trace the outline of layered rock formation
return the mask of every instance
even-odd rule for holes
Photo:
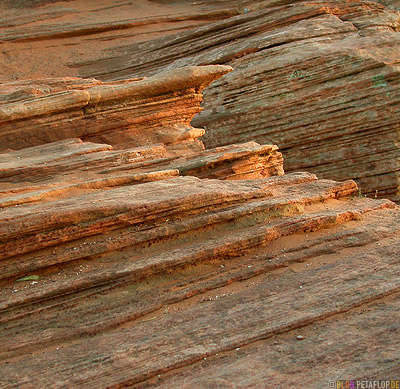
[[[287,152],[289,168],[309,168],[344,178],[346,169],[367,189],[375,174],[380,190],[396,199],[396,131],[398,86],[396,14],[373,2],[304,3],[229,1],[185,3],[138,0],[134,2],[57,2],[21,0],[0,4],[4,17],[0,22],[0,37],[5,44],[0,60],[17,68],[9,58],[22,59],[31,52],[30,73],[22,64],[13,77],[39,76],[38,59],[48,56],[48,70],[65,77],[71,69],[109,81],[68,77],[10,81],[0,83],[0,384],[1,388],[60,387],[182,387],[323,387],[338,379],[399,379],[400,368],[399,323],[400,314],[400,207],[385,199],[371,199],[361,196],[354,180],[339,182],[304,172],[283,173],[283,156],[269,140],[277,138]],[[114,48],[99,60],[82,62],[95,52],[87,48],[95,39],[100,48]],[[190,124],[193,116],[201,111],[203,87],[225,74],[206,90],[205,110]],[[52,65],[51,54],[65,45],[71,46]],[[211,62],[235,65],[235,71],[224,65],[194,67]],[[57,66],[68,56],[71,68]],[[140,45],[126,46],[132,38],[143,41]],[[84,11],[86,23],[74,19]],[[144,6],[152,12],[152,17],[145,17]],[[157,23],[156,31],[143,35]]]
[[[204,140],[207,147],[252,140],[262,143],[273,143],[279,146],[286,157],[285,167],[288,171],[306,169],[326,178],[342,179],[355,178],[364,193],[399,200],[399,168],[400,152],[398,147],[400,91],[399,87],[400,37],[400,17],[398,12],[373,2],[357,1],[275,3],[261,1],[256,2],[236,2],[244,14],[187,31],[134,45],[126,45],[113,52],[112,56],[79,64],[81,75],[110,80],[155,73],[167,69],[190,65],[215,64],[229,64],[236,70],[207,91],[206,108],[194,121],[196,126],[205,127],[207,131]]]
[[[321,386],[340,375],[361,378],[359,371],[368,371],[371,377],[396,378],[399,364],[398,327],[400,210],[391,201],[348,197],[357,194],[356,183],[319,180],[310,173],[290,174],[255,180],[230,181],[177,177],[132,185],[126,181],[109,187],[79,187],[33,203],[6,204],[0,214],[1,238],[1,327],[0,382],[2,387],[61,386],[109,387],[138,384],[142,387],[157,385],[184,387],[226,385],[232,380],[240,387],[261,386],[267,382],[278,385],[298,387],[298,378],[310,386]]]
[[[0,154],[0,203],[0,207],[5,207],[39,201],[44,199],[64,197],[74,193],[105,189],[113,187],[159,180],[182,175],[194,175],[201,178],[212,178],[236,180],[241,179],[270,177],[276,175],[283,175],[283,158],[276,146],[270,145],[261,146],[253,142],[240,145],[233,145],[195,153],[189,155],[171,157],[165,145],[159,144],[115,151],[110,145],[84,142],[78,139],[68,139],[66,140],[7,153]]]
[[[59,141],[0,153],[0,343],[0,387],[48,387],[193,387],[266,386],[321,386],[339,377],[366,378],[358,372],[367,371],[373,377],[397,378],[400,349],[397,341],[400,291],[399,271],[400,208],[390,201],[359,197],[356,182],[319,179],[312,173],[283,173],[282,156],[275,146],[252,142],[206,150],[187,148],[182,156],[170,142],[126,147],[134,139],[135,127],[123,127],[131,141],[109,145],[67,138],[68,131],[78,131],[79,117],[71,110],[71,128],[60,122]],[[95,95],[93,91],[128,91],[121,110],[121,99],[96,106],[103,123],[112,112],[113,122],[139,114],[132,89],[141,84],[143,96],[155,90],[151,79],[111,84],[73,79],[42,83],[46,96],[36,82],[9,93],[3,108],[14,104],[16,116],[32,112],[25,108],[50,96],[56,104],[66,101],[55,97],[74,91]],[[161,97],[158,105],[151,104],[148,113],[173,124],[177,117],[175,100]],[[30,114],[26,120],[15,121],[14,133],[20,133],[20,145],[29,144],[27,127],[47,134],[49,127]],[[221,75],[221,66],[188,69],[191,74]],[[200,98],[187,100],[185,113],[198,111]],[[147,139],[158,141],[159,126],[148,126]],[[44,117],[56,125],[57,104]],[[98,133],[98,120],[91,120],[86,133]],[[184,88],[198,88],[198,77],[191,77]],[[187,73],[186,69],[156,77],[171,80],[171,75]],[[139,124],[149,120],[145,109]]]
[[[42,80],[30,84],[24,81],[3,84],[0,88],[3,95],[0,107],[0,148],[18,149],[47,143],[62,139],[77,138],[88,141],[103,142],[121,148],[159,143],[168,145],[169,149],[184,152],[191,149],[202,150],[204,145],[196,139],[204,134],[204,130],[194,128],[189,124],[194,115],[201,111],[200,104],[202,100],[201,91],[214,80],[232,70],[226,66],[206,66],[204,67],[188,67],[149,78],[129,80],[111,83],[102,83],[96,80],[67,79],[63,80]]]
[[[237,0],[233,1],[166,2],[139,0],[117,4],[69,1],[67,5],[57,2],[11,2],[0,5],[4,17],[0,22],[0,39],[4,44],[0,56],[3,72],[0,77],[4,79],[48,77],[50,75],[92,77],[106,81],[154,75],[169,69],[193,65],[225,64],[234,66],[235,71],[207,91],[206,109],[192,122],[197,127],[206,128],[205,145],[210,148],[233,143],[255,141],[261,144],[277,144],[286,156],[285,169],[289,171],[304,169],[328,179],[355,179],[363,194],[399,200],[398,106],[399,102],[399,14],[396,1],[384,1],[386,6],[370,1],[302,2]],[[80,22],[79,15],[84,15],[85,23]],[[107,143],[106,139],[95,139]]]
[[[14,80],[23,79],[33,79],[54,76],[62,77],[79,75],[76,71],[66,65],[72,62],[86,61],[104,55],[104,51],[111,53],[118,47],[128,43],[145,41],[188,29],[239,14],[240,10],[233,4],[228,6],[223,2],[216,2],[205,4],[175,1],[129,0],[118,2],[107,0],[70,0],[66,2],[41,0],[2,0],[0,4],[0,40],[2,47],[0,54],[0,79]]]

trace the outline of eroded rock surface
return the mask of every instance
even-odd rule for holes
[[[251,128],[266,108],[258,99],[271,95],[270,126],[276,125],[271,115],[288,115],[286,99],[294,99],[300,117],[308,109],[304,102],[308,95],[319,101],[321,118],[332,117],[321,108],[332,103],[317,92],[331,87],[329,78],[321,83],[316,75],[304,80],[291,63],[284,64],[274,55],[286,46],[288,62],[298,45],[297,67],[339,71],[337,82],[347,86],[349,62],[364,102],[362,77],[376,76],[376,69],[391,69],[390,78],[376,78],[376,101],[367,107],[387,107],[381,92],[389,85],[395,107],[397,63],[375,66],[377,55],[388,56],[385,44],[371,57],[370,48],[359,49],[368,59],[357,57],[348,47],[347,65],[340,66],[340,44],[352,41],[354,33],[396,33],[387,27],[392,13],[375,3],[298,3],[293,7],[281,3],[216,1],[199,1],[204,15],[189,21],[188,14],[177,16],[176,1],[168,4],[175,12],[170,33],[182,28],[181,35],[143,44],[141,78],[152,54],[160,56],[149,70],[155,77],[105,82],[75,78],[13,81],[1,85],[0,230],[0,386],[6,388],[55,387],[244,387],[323,387],[335,379],[398,379],[400,372],[399,320],[400,316],[400,208],[389,200],[360,197],[355,181],[338,182],[300,171],[283,174],[282,155],[275,145],[248,142],[204,149],[198,137],[204,132],[189,125],[193,115],[200,111],[201,88],[231,69],[225,66],[178,69],[179,64],[227,54],[223,63],[233,63],[237,68],[207,91],[206,111],[198,118],[214,133],[205,142],[216,139],[228,105],[234,114],[230,142],[247,139],[241,128],[245,120]],[[63,24],[74,12],[75,1],[70,1],[70,10],[51,9],[52,4],[29,10],[34,21],[54,19],[47,32],[21,12],[1,22],[11,28],[2,38],[19,48],[50,40],[56,49],[72,37],[100,38],[117,42],[123,29],[129,36],[143,28],[129,20],[119,31],[117,20],[88,27]],[[264,78],[278,88],[290,72],[291,95],[277,96],[262,83]],[[108,13],[107,1],[91,2],[91,7],[84,1],[88,18]],[[303,149],[297,163],[309,159],[314,140],[299,136]],[[259,38],[273,30],[276,35],[273,45],[265,49]],[[193,52],[182,52],[181,61],[174,61],[189,33]],[[203,22],[213,6],[218,19],[236,16],[210,25]],[[116,13],[126,11],[133,3],[128,1],[111,6]],[[94,60],[79,68],[100,71],[102,64]],[[343,96],[336,88],[339,114],[348,95]],[[386,142],[390,150],[394,127],[388,127]],[[217,36],[222,39],[213,49],[205,45]],[[16,25],[28,33],[14,40]],[[236,110],[242,90],[244,112]],[[259,80],[254,78],[261,67],[268,69]],[[317,55],[325,47],[326,63]],[[125,56],[115,52],[122,68]],[[21,0],[12,5],[26,7],[28,2]],[[380,146],[369,146],[376,157]],[[357,129],[357,116],[348,108]],[[260,134],[269,128],[260,121]],[[160,2],[146,2],[155,9]],[[294,125],[300,119],[290,113]],[[167,30],[159,21],[162,36]],[[366,75],[365,62],[371,65]]]
[[[213,64],[227,64],[233,66],[234,72],[208,89],[205,110],[195,119],[194,124],[207,130],[204,140],[207,148],[252,140],[259,142],[277,144],[284,153],[286,171],[310,170],[321,177],[341,180],[351,178],[356,180],[364,194],[399,200],[399,167],[400,153],[398,145],[399,123],[400,81],[400,16],[399,12],[374,2],[356,1],[337,1],[333,3],[324,1],[302,2],[242,2],[235,2],[242,14],[157,39],[120,47],[110,55],[77,64],[80,75],[110,80],[155,73],[167,69],[190,65]]]
[[[204,145],[196,139],[204,134],[204,130],[192,127],[189,122],[201,109],[200,104],[202,100],[201,91],[213,81],[232,70],[229,66],[207,66],[203,67],[188,67],[168,72],[149,78],[127,80],[120,82],[104,83],[94,80],[67,79],[37,81],[31,84],[24,81],[3,84],[0,88],[3,93],[2,102],[0,106],[0,148],[19,149],[69,138],[79,138],[87,141],[104,142],[118,148],[124,148],[162,143],[168,145],[170,150],[184,153],[188,150],[202,150]]]
[[[2,0],[0,4],[0,40],[2,47],[0,54],[0,79],[12,80],[46,78],[53,76],[59,77],[78,76],[77,71],[67,66],[70,63],[85,61],[104,56],[104,51],[111,53],[121,45],[153,39],[188,29],[239,14],[240,10],[234,5],[228,5],[224,2],[201,3],[173,1],[129,0],[118,2],[107,0],[71,0],[64,2],[53,0],[49,1],[35,0]]]
[[[124,182],[107,187],[81,187],[55,197],[45,197],[35,201],[4,206],[0,212],[1,260],[1,324],[0,383],[2,387],[65,386],[105,387],[137,384],[141,387],[157,385],[188,387],[216,385],[227,388],[235,375],[238,387],[261,386],[267,382],[298,387],[298,376],[313,385],[321,386],[331,379],[368,371],[376,377],[384,374],[393,380],[398,372],[400,350],[397,342],[400,292],[399,273],[400,208],[391,202],[357,197],[357,186],[353,181],[339,182],[320,180],[310,173],[292,173],[268,178],[235,181],[164,176],[153,182],[132,184]],[[299,368],[299,363],[307,367],[307,373]]]
[[[323,178],[342,180],[355,179],[363,194],[399,200],[399,102],[400,20],[397,1],[384,0],[385,5],[371,1],[266,1],[229,1],[167,2],[140,0],[115,4],[106,0],[94,3],[86,0],[63,2],[10,2],[0,5],[4,17],[0,21],[0,40],[4,43],[0,58],[2,79],[46,77],[50,75],[92,77],[106,81],[154,75],[169,69],[192,65],[220,64],[233,66],[236,71],[207,90],[205,109],[193,122],[195,127],[206,128],[205,145],[210,148],[228,144],[255,141],[261,144],[277,144],[284,153],[286,171],[308,170]],[[89,139],[109,143],[109,139]]]
[[[69,139],[7,153],[0,153],[0,207],[5,207],[52,198],[68,197],[71,193],[75,194],[125,185],[154,181],[182,175],[192,175],[202,178],[212,178],[236,180],[241,179],[270,177],[283,174],[283,158],[277,147],[272,145],[260,146],[254,142],[238,145],[232,145],[186,155],[171,157],[166,145],[159,144],[115,151],[111,145],[83,142],[78,139]]]
[[[400,351],[398,342],[389,344],[398,331],[400,208],[390,201],[358,197],[358,188],[354,181],[339,182],[321,179],[310,173],[283,173],[282,156],[275,145],[262,146],[254,142],[172,155],[167,144],[158,143],[123,149],[77,139],[62,140],[0,154],[0,342],[0,387],[43,387],[177,386],[181,387],[230,386],[234,376],[238,387],[263,386],[267,381],[277,385],[296,387],[299,379],[320,386],[339,377],[367,370],[373,375],[396,379]],[[373,338],[374,358],[359,356],[371,348]],[[309,368],[307,374],[298,371],[298,362]]]

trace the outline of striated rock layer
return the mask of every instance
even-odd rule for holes
[[[340,379],[399,379],[400,353],[400,208],[390,201],[360,197],[356,182],[319,179],[312,173],[294,172],[283,175],[282,156],[272,139],[287,151],[289,169],[309,167],[325,177],[355,177],[366,189],[376,175],[381,192],[396,198],[397,126],[398,76],[398,14],[372,2],[323,2],[206,1],[191,3],[138,0],[134,2],[85,1],[53,2],[20,0],[3,2],[0,26],[2,76],[17,68],[16,76],[41,73],[34,65],[26,74],[26,54],[35,64],[57,52],[55,64],[48,58],[49,71],[75,72],[109,82],[71,78],[8,82],[0,85],[0,388],[56,387],[220,387],[328,387],[328,382]],[[193,68],[192,64],[233,64],[236,69],[206,91],[205,110],[193,123],[210,131],[205,135],[206,151],[198,138],[205,132],[189,124],[200,108],[202,88],[232,69],[227,66]],[[111,50],[90,62],[92,42]],[[153,17],[143,16],[144,5],[153,11]],[[85,23],[74,20],[84,11]],[[69,68],[60,65],[66,57],[71,64]]]
[[[233,381],[236,387],[275,385],[297,387],[321,387],[338,377],[395,379],[399,371],[399,334],[400,264],[399,260],[400,208],[390,201],[355,197],[358,188],[353,181],[339,182],[320,180],[310,173],[292,173],[281,176],[239,181],[158,176],[154,182],[132,184],[125,182],[103,187],[78,187],[57,197],[45,197],[36,202],[9,204],[0,211],[1,326],[0,387],[102,387],[135,385],[139,387],[229,387]]]
[[[208,89],[205,109],[193,122],[195,126],[206,128],[205,145],[211,147],[254,140],[260,143],[276,143],[285,154],[285,168],[289,171],[307,169],[321,177],[341,180],[351,178],[356,180],[364,194],[399,200],[399,152],[400,56],[400,13],[371,1],[315,1],[309,2],[231,1],[225,3],[226,8],[236,4],[242,13],[210,24],[136,44],[124,45],[94,60],[71,64],[83,76],[93,76],[106,80],[112,80],[157,73],[164,70],[189,65],[224,64],[233,66],[234,72]],[[210,2],[202,1],[203,7]]]
[[[189,124],[195,114],[201,111],[202,90],[213,81],[232,70],[229,66],[206,66],[202,67],[188,67],[164,73],[150,78],[127,80],[119,82],[105,83],[96,80],[66,79],[54,79],[31,82],[24,81],[0,84],[1,101],[0,106],[0,149],[19,149],[69,138],[79,138],[86,141],[104,142],[118,148],[124,148],[162,143],[168,145],[169,149],[184,152],[192,149],[197,150],[203,149],[203,144],[196,139],[204,134],[204,130],[194,128]]]
[[[399,321],[400,313],[400,207],[390,201],[359,197],[355,181],[336,182],[303,172],[283,174],[283,160],[277,146],[251,142],[208,149],[186,148],[183,156],[176,152],[174,142],[159,143],[160,126],[148,126],[147,143],[133,148],[130,141],[112,145],[68,137],[69,131],[79,131],[72,118],[71,130],[61,122],[59,131],[53,131],[61,140],[0,153],[0,373],[0,388],[122,387],[232,387],[322,387],[339,378],[374,378],[397,379],[400,365]],[[155,78],[165,84],[166,75],[139,81],[110,84],[75,79],[59,81],[22,83],[23,89],[12,89],[2,107],[15,106],[15,116],[28,114],[19,123],[46,134],[48,127],[39,124],[26,106],[43,103],[42,91],[61,107],[64,101],[57,95],[83,91],[93,97],[95,91],[123,95],[126,109],[121,109],[121,99],[99,100],[94,119],[88,122],[87,133],[109,135],[98,131],[100,111],[106,119],[113,112],[115,131],[136,140],[134,128],[118,127],[117,111],[126,118],[137,113],[133,89],[145,85],[152,88]],[[231,69],[215,67],[185,69],[169,73],[169,86],[173,75],[202,75],[187,78],[186,90],[198,88],[204,79]],[[174,129],[175,99],[165,100],[161,94],[161,110]],[[33,142],[19,126],[21,144]],[[50,112],[46,117],[59,124]],[[142,108],[143,122],[149,120]]]
[[[79,62],[104,56],[104,51],[111,53],[117,48],[128,43],[144,41],[207,24],[213,21],[240,14],[240,10],[234,4],[230,6],[224,2],[196,3],[178,1],[130,0],[119,1],[105,0],[70,0],[66,1],[48,0],[1,0],[0,5],[0,40],[2,47],[0,54],[0,79],[5,80],[32,79],[53,77],[78,76],[78,72],[66,65],[71,62]]]
[[[202,0],[197,2],[136,0],[117,3],[106,0],[95,2],[87,0],[26,2],[22,1],[0,3],[0,39],[3,48],[0,53],[0,78],[7,80],[50,77],[48,75],[92,77],[105,81],[122,80],[152,75],[187,66],[217,64],[232,65],[236,71],[208,89],[205,110],[193,120],[194,127],[207,128],[203,143],[210,148],[235,143],[255,141],[261,144],[277,144],[284,153],[286,171],[306,170],[328,179],[355,179],[363,194],[399,200],[399,103],[400,19],[397,0],[381,0],[385,5],[371,1],[281,1],[249,0],[218,1]],[[193,137],[201,135],[195,130],[189,131],[186,122],[173,131],[177,138],[189,136],[191,146],[200,147]],[[116,139],[104,135],[111,127],[101,122],[103,135],[91,134],[87,140],[115,145]],[[90,132],[84,119],[79,126]],[[130,129],[132,122],[118,123]],[[74,99],[85,98],[82,93],[75,95]]]
[[[276,146],[268,145],[260,146],[254,142],[238,145],[232,145],[195,153],[189,155],[171,157],[165,145],[159,144],[115,151],[110,145],[84,142],[78,139],[70,139],[7,153],[0,154],[0,204],[0,208],[52,198],[68,197],[72,193],[85,193],[89,191],[164,179],[182,175],[194,175],[201,178],[214,178],[235,180],[253,178],[260,178],[283,174],[283,158]]]

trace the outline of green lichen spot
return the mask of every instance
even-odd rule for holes
[[[383,74],[378,74],[380,75],[373,76],[372,79],[373,87],[376,88],[383,87],[387,87],[388,85]]]
[[[27,276],[17,279],[16,282],[29,281],[41,279],[40,278],[38,275],[30,275],[28,276]]]

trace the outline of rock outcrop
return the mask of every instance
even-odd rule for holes
[[[40,78],[78,76],[78,71],[67,64],[103,57],[105,51],[109,54],[119,47],[128,43],[144,41],[161,37],[176,32],[182,31],[240,14],[240,10],[233,4],[229,5],[224,2],[196,3],[176,1],[140,0],[116,2],[112,1],[70,0],[66,2],[41,0],[1,0],[0,5],[0,40],[2,47],[0,54],[0,80],[36,79]]]
[[[301,386],[323,386],[328,380],[362,371],[387,379],[397,378],[400,350],[392,336],[397,336],[400,292],[399,272],[400,208],[390,201],[359,197],[355,181],[336,182],[303,172],[283,174],[282,155],[275,146],[252,142],[206,150],[187,148],[184,156],[170,151],[170,142],[127,147],[124,141],[114,146],[68,138],[0,154],[0,380],[0,387],[106,387],[139,386],[189,387],[228,386],[233,376],[238,387],[274,385],[296,387],[301,377]],[[137,112],[131,85],[144,85],[141,80],[107,85],[91,80],[64,80],[71,88],[43,81],[46,97],[80,90],[94,96],[93,90],[108,91],[129,86],[123,111],[120,99],[107,100],[104,118],[112,111],[115,124],[119,122],[117,113],[130,118],[129,108]],[[41,89],[35,81],[28,95],[27,81],[23,88],[8,94],[2,107],[14,104],[16,112],[23,112],[27,102],[42,101]],[[162,99],[159,108],[173,124],[175,100]],[[40,131],[48,127],[38,125],[37,118],[29,115],[18,123]],[[66,138],[68,127],[60,122],[60,138]],[[88,123],[88,132],[97,130],[98,119]],[[192,77],[185,88],[198,86],[198,78]],[[20,131],[20,145],[25,144],[28,132]],[[148,139],[158,141],[149,128]],[[197,69],[209,74],[213,67]],[[189,74],[199,74],[192,67]],[[127,134],[136,133],[130,126]],[[147,80],[148,89],[155,84]]]
[[[111,56],[78,64],[81,75],[110,80],[156,73],[172,68],[190,65],[215,64],[227,64],[233,66],[234,72],[207,90],[205,109],[193,122],[195,126],[206,128],[205,145],[211,147],[252,140],[262,143],[276,143],[285,154],[285,167],[288,172],[303,169],[314,172],[320,177],[341,180],[351,178],[356,180],[364,194],[399,200],[399,174],[400,152],[398,145],[400,90],[400,13],[374,2],[356,1],[337,1],[333,3],[322,1],[285,3],[260,1],[256,2],[236,2],[244,14],[172,35],[133,45],[124,45]]]
[[[171,151],[184,152],[203,149],[203,144],[196,139],[204,134],[204,130],[193,128],[189,123],[196,114],[201,111],[200,104],[202,100],[201,91],[213,81],[232,70],[229,66],[206,66],[204,67],[188,67],[168,72],[148,78],[109,83],[79,79],[51,80],[36,81],[30,85],[24,81],[3,84],[0,88],[3,95],[0,107],[0,149],[10,148],[17,149],[48,143],[62,139],[79,138],[86,141],[103,142],[119,148],[124,148],[161,143],[167,145]]]
[[[396,1],[384,0],[385,5],[370,1],[305,1],[281,2],[236,0],[232,1],[166,2],[138,0],[134,3],[126,2],[103,7],[99,4],[69,1],[67,5],[57,2],[11,2],[0,5],[4,17],[0,21],[0,38],[4,48],[0,53],[0,77],[4,79],[49,77],[49,75],[91,77],[105,81],[112,81],[159,74],[171,69],[195,65],[221,64],[234,66],[235,71],[208,89],[205,110],[194,119],[193,126],[207,129],[203,142],[210,148],[235,143],[255,141],[261,144],[277,144],[285,155],[286,171],[308,170],[323,178],[340,180],[355,179],[363,194],[399,200],[399,103],[400,19]],[[110,139],[97,138],[92,141],[110,143]],[[82,14],[86,15],[84,25],[77,17]]]
[[[372,2],[303,2],[228,1],[187,3],[138,0],[117,3],[74,1],[66,3],[19,0],[0,4],[5,13],[0,22],[0,38],[5,42],[0,61],[14,67],[8,55],[21,59],[32,53],[31,74],[22,65],[15,77],[32,74],[36,80],[11,80],[0,84],[0,388],[63,387],[176,387],[183,388],[206,387],[324,387],[338,379],[399,379],[400,360],[400,207],[389,200],[364,198],[354,180],[336,181],[305,172],[284,173],[282,153],[268,140],[277,139],[287,153],[289,169],[306,167],[337,178],[353,174],[365,189],[377,178],[377,190],[396,199],[397,129],[398,78],[397,13]],[[38,60],[65,45],[75,48],[60,54],[59,62],[69,56],[70,67],[59,67],[61,73],[73,70],[105,80],[71,77],[39,79]],[[94,40],[113,49],[99,60],[87,62],[93,51],[84,52]],[[191,123],[192,117],[201,111],[202,88],[224,75],[206,90],[205,110]],[[147,41],[143,34],[156,23],[160,24]],[[142,44],[126,46],[135,35]],[[85,11],[85,24],[74,19]],[[136,7],[133,19],[126,11]],[[154,13],[147,19],[144,8]],[[48,68],[58,70],[57,61]]]
[[[91,191],[164,179],[182,175],[192,175],[202,178],[213,178],[233,180],[255,178],[263,178],[283,174],[283,158],[277,147],[272,145],[260,146],[254,142],[238,145],[232,145],[182,156],[171,157],[165,145],[159,144],[115,151],[111,145],[83,142],[78,139],[69,139],[7,153],[0,153],[0,207],[5,207],[39,201],[44,199],[65,197],[75,193]]]
[[[400,288],[399,275],[400,208],[389,201],[355,197],[358,188],[353,181],[339,182],[317,179],[313,174],[295,173],[254,180],[226,181],[188,177],[169,177],[167,172],[146,183],[119,182],[109,186],[78,186],[67,192],[53,184],[53,196],[45,196],[35,202],[4,203],[0,215],[1,322],[0,385],[5,388],[38,386],[55,387],[100,387],[138,385],[142,387],[158,385],[186,387],[225,385],[234,377],[238,387],[261,386],[267,382],[278,385],[298,387],[297,376],[310,386],[321,386],[329,380],[363,371],[375,377],[397,378],[400,350],[397,342]],[[15,198],[19,196],[17,183],[13,188]]]

